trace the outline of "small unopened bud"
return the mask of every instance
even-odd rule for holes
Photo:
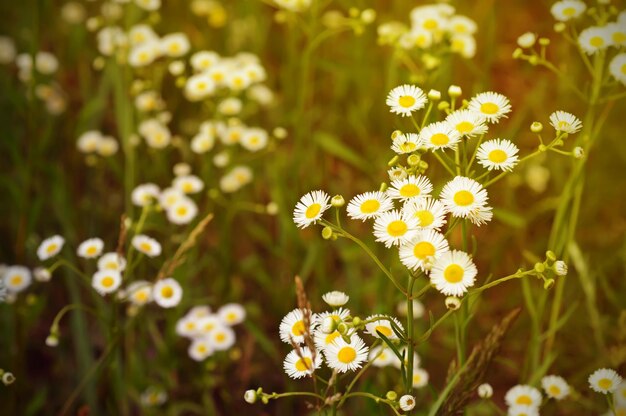
[[[421,159],[420,156],[413,154],[407,158],[407,163],[411,166],[416,166],[420,163]]]
[[[559,260],[554,263],[554,269],[555,273],[559,276],[566,276],[568,272],[568,268],[567,264],[563,261]]]
[[[336,330],[337,324],[335,320],[332,316],[327,316],[322,322],[321,327],[321,331],[326,334],[330,334],[334,332]]]
[[[582,147],[581,147],[578,146],[573,149],[573,156],[577,159],[581,159],[585,156],[584,151]]]
[[[337,330],[341,335],[345,335],[347,332],[349,328],[347,324],[343,322],[342,322],[337,325]]]
[[[536,121],[532,123],[530,127],[531,132],[535,133],[539,133],[543,130],[543,126],[542,123]]]
[[[404,395],[400,398],[399,403],[400,409],[406,412],[410,411],[415,407],[416,403],[415,399],[413,396],[409,395]]]
[[[376,11],[373,9],[369,8],[362,11],[360,18],[364,23],[369,24],[375,21],[376,17]]]
[[[547,149],[548,148],[544,145],[542,144],[538,146],[538,150],[541,152],[545,152]]]
[[[38,267],[33,270],[34,279],[40,282],[46,282],[50,281],[51,277],[51,274],[49,270],[43,267]]]
[[[286,129],[282,127],[275,127],[272,133],[276,138],[281,140],[285,139],[288,135],[288,133]]]
[[[530,48],[535,45],[536,40],[536,36],[535,34],[530,32],[527,32],[517,38],[517,44],[522,48]]]
[[[52,333],[50,334],[49,334],[45,341],[45,344],[50,347],[54,347],[58,346],[59,342],[59,339],[57,334]]]
[[[334,195],[331,200],[331,204],[332,206],[337,208],[341,207],[345,205],[345,200],[342,195]]]
[[[333,234],[333,230],[329,227],[327,226],[322,229],[322,238],[327,240],[332,238]]]
[[[543,273],[545,270],[545,265],[543,263],[539,263],[539,262],[534,265],[534,270],[538,273]]]
[[[491,398],[493,395],[493,389],[491,385],[487,383],[482,383],[484,384],[479,385],[477,389],[477,392],[480,398],[486,399]]]
[[[553,28],[555,32],[559,33],[563,32],[566,28],[566,24],[563,22],[558,22],[554,24]]]
[[[352,321],[352,323],[355,327],[360,325],[362,321],[361,318],[357,317],[354,317]]]
[[[428,99],[432,100],[433,101],[437,101],[441,99],[441,92],[437,90],[431,89],[428,93]]]
[[[448,95],[455,98],[461,96],[462,94],[462,90],[460,86],[455,85],[451,85],[448,89]]]
[[[178,163],[174,165],[173,169],[173,173],[177,176],[185,176],[190,174],[191,172],[191,168],[189,164],[185,163]]]
[[[456,310],[460,307],[461,303],[460,299],[454,296],[450,296],[445,299],[445,304],[448,310]]]
[[[554,261],[556,260],[556,256],[554,252],[550,250],[547,250],[545,256],[546,254],[546,259],[551,260],[549,261]]]
[[[183,74],[185,70],[185,63],[179,60],[175,60],[177,61],[172,61],[168,66],[168,70],[171,75],[175,76],[179,76]]]
[[[540,37],[538,41],[541,46],[548,46],[550,43],[550,39],[543,37],[541,39]]]
[[[278,204],[274,202],[269,202],[266,206],[265,208],[268,215],[275,215],[278,213],[279,209]]]
[[[512,57],[515,59],[519,59],[523,54],[523,50],[519,47],[515,49],[512,55]]]
[[[403,132],[399,130],[394,130],[391,134],[391,139],[393,140],[397,138],[399,136],[403,134]]]
[[[388,391],[386,394],[386,398],[389,400],[394,401],[396,400],[398,396],[396,392],[394,391]]]
[[[244,394],[244,399],[247,403],[252,404],[254,404],[257,400],[258,396],[256,391],[251,389],[249,390],[247,390]]]
[[[2,376],[2,381],[5,386],[7,386],[13,384],[15,381],[15,376],[10,372],[5,372]]]
[[[400,158],[396,155],[388,162],[388,166],[391,167],[396,165],[399,159]]]
[[[426,171],[424,170],[428,169],[429,165],[426,161],[422,160],[421,160],[418,165],[418,168],[423,171]]]
[[[528,62],[532,65],[537,65],[539,62],[539,57],[535,55],[529,57]]]
[[[555,283],[554,279],[553,279],[549,278],[551,279],[546,279],[544,282],[544,289],[547,290],[551,289],[554,285]]]
[[[446,101],[442,101],[437,105],[437,109],[440,111],[443,111],[450,107],[450,103],[449,103]]]

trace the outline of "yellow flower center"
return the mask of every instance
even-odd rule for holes
[[[188,210],[187,207],[183,206],[181,206],[177,208],[177,213],[179,216],[183,216],[187,214]]]
[[[413,383],[415,384],[420,382],[421,380],[421,375],[419,374],[414,374],[413,377]]]
[[[438,146],[442,146],[448,144],[450,140],[448,136],[445,134],[441,133],[437,133],[432,136],[430,140],[432,144]]]
[[[207,88],[207,84],[204,82],[198,82],[196,86],[197,90],[202,91],[203,91]]]
[[[411,142],[405,142],[399,145],[401,151],[402,150],[404,152],[411,152],[415,150],[417,146],[416,145],[415,143]]]
[[[90,255],[95,255],[97,252],[97,248],[94,246],[89,246],[86,250],[86,254],[92,256]]]
[[[527,395],[521,395],[517,398],[516,403],[516,404],[525,405],[532,405],[532,399]]]
[[[58,245],[54,243],[53,243],[49,245],[46,250],[47,253],[50,254],[54,253],[57,250],[58,246]]]
[[[428,30],[432,30],[437,29],[439,25],[438,24],[437,20],[433,19],[428,19],[424,21],[423,26],[424,28]]]
[[[190,182],[186,182],[182,185],[182,189],[184,193],[189,193],[193,192],[194,188],[193,184]]]
[[[106,262],[105,269],[111,269],[116,270],[118,267],[118,263],[113,261],[111,261],[107,263]]]
[[[419,35],[415,40],[415,45],[419,47],[423,47],[427,45],[429,39],[428,37],[424,35]]]
[[[562,131],[567,128],[571,127],[570,123],[569,123],[566,121],[561,120],[561,121],[558,122],[558,129]]]
[[[444,271],[444,278],[447,282],[452,283],[458,283],[463,280],[464,272],[463,268],[456,264],[448,265]]]
[[[206,345],[202,344],[200,344],[199,346],[198,344],[197,351],[200,353],[204,353],[208,350],[207,349]]]
[[[573,7],[568,7],[564,9],[563,10],[562,12],[564,16],[569,17],[573,17],[576,13],[576,9]]]
[[[114,284],[114,280],[112,277],[108,276],[107,276],[102,279],[101,283],[103,287],[108,288],[112,287]]]
[[[249,144],[255,145],[259,143],[260,142],[260,138],[257,136],[253,136],[249,138]]]
[[[612,34],[612,39],[615,44],[620,44],[625,42],[626,40],[626,33],[622,32],[616,32]]]
[[[620,69],[620,72],[625,75],[626,75],[626,64],[623,64]]]
[[[406,96],[401,96],[399,99],[399,103],[401,107],[408,108],[414,105],[416,101],[415,97],[408,95],[404,95]]]
[[[466,190],[462,190],[457,192],[456,192],[453,199],[454,199],[455,204],[459,205],[460,206],[466,206],[471,205],[474,201],[474,197],[472,193]]]
[[[348,346],[341,348],[340,351],[339,350],[337,357],[340,362],[347,364],[353,362],[356,357],[356,352],[354,348]]]
[[[11,285],[13,286],[17,286],[21,284],[23,280],[22,276],[18,275],[14,275],[10,280]]]
[[[379,332],[386,336],[386,337],[390,337],[392,335],[392,331],[389,327],[381,325],[379,325],[375,327],[375,331]]]
[[[146,252],[150,252],[152,248],[152,246],[150,243],[146,242],[142,242],[139,246],[140,250]]]
[[[336,340],[340,335],[341,334],[337,331],[334,332],[330,334],[325,337],[325,343],[326,345],[330,344]]]
[[[211,332],[214,328],[215,330],[215,324],[211,322],[204,324],[204,331],[207,332]]]
[[[496,163],[502,163],[506,161],[507,159],[507,153],[500,149],[495,149],[489,153],[488,158],[491,162]]]
[[[186,325],[186,329],[189,330],[194,330],[195,328],[195,323],[193,322],[188,322]]]
[[[306,209],[305,216],[307,219],[311,219],[315,217],[320,213],[321,209],[321,204],[317,203],[313,203]]]
[[[473,130],[475,126],[471,122],[467,121],[462,121],[456,125],[456,130],[463,134],[469,133]]]
[[[134,297],[136,301],[141,302],[145,302],[148,298],[148,294],[144,291],[139,291],[135,293]]]
[[[363,202],[360,207],[361,212],[365,214],[370,214],[376,212],[380,207],[380,203],[378,200],[374,199],[370,199]]]
[[[226,316],[226,319],[228,322],[232,322],[236,320],[237,318],[237,314],[233,312],[229,312]]]
[[[299,336],[303,335],[305,332],[305,326],[303,321],[301,320],[299,321],[297,321],[292,327],[292,334]]]
[[[215,340],[216,341],[220,343],[225,341],[226,339],[226,335],[224,333],[220,332],[216,334],[214,338]]]
[[[594,36],[589,41],[591,46],[598,48],[604,46],[604,41],[602,37],[598,36]]]
[[[149,60],[149,56],[147,52],[141,52],[138,57],[139,61],[143,63]]]
[[[480,110],[482,113],[492,115],[492,114],[496,114],[499,110],[499,106],[497,104],[493,103],[485,103],[481,105]]]
[[[416,211],[415,216],[419,221],[419,225],[422,227],[426,227],[430,225],[434,222],[434,216],[430,211],[426,210]]]
[[[395,237],[399,237],[403,235],[408,231],[408,227],[406,223],[404,221],[400,220],[396,220],[391,222],[390,222],[387,227],[387,231],[390,236]]]
[[[598,380],[598,386],[603,389],[606,390],[610,389],[613,385],[613,384],[612,380],[605,378]]]
[[[223,73],[215,72],[214,74],[213,72],[212,78],[217,82],[222,81],[224,77],[224,75]]]
[[[409,198],[417,196],[421,193],[421,190],[417,185],[413,184],[404,184],[399,190],[399,192],[402,197]]]
[[[312,362],[311,358],[307,357],[303,357],[298,360],[295,365],[297,371],[302,372],[313,369],[312,368]]]
[[[166,298],[170,298],[173,296],[174,292],[174,291],[171,286],[166,286],[161,289],[161,293],[162,297]]]
[[[179,44],[177,43],[171,43],[169,46],[169,51],[172,53],[178,53],[181,49]]]
[[[557,396],[561,394],[561,390],[558,386],[554,385],[552,385],[548,388],[548,392],[553,396]]]
[[[415,257],[421,260],[423,260],[435,254],[435,247],[429,242],[424,241],[417,243],[414,247],[413,252]]]

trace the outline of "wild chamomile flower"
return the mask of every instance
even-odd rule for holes
[[[368,321],[373,319],[377,319],[365,325],[367,326],[364,331],[377,338],[380,338],[379,331],[381,333],[389,339],[396,340],[398,338],[392,328],[391,319],[395,325],[399,327],[400,331],[404,331],[403,326],[396,318],[376,315],[373,315],[365,319]]]
[[[195,318],[200,319],[198,318],[203,318],[211,315],[211,309],[209,306],[205,305],[200,305],[202,306],[195,306],[190,309],[185,316],[188,317]]]
[[[446,121],[441,121],[432,123],[426,126],[421,130],[419,135],[421,143],[425,147],[434,151],[439,149],[454,148],[461,138],[461,134],[451,124]]]
[[[614,392],[623,381],[622,377],[616,372],[612,369],[603,368],[597,370],[589,376],[588,381],[591,388],[595,391],[599,393],[605,394],[609,393]]]
[[[159,198],[160,188],[156,185],[152,183],[146,183],[137,186],[131,193],[131,197],[133,204],[137,205],[142,207],[148,205]]]
[[[364,221],[378,216],[382,213],[393,209],[393,202],[384,192],[378,191],[368,192],[355,196],[348,204],[346,210],[349,217],[353,219],[359,219]]]
[[[250,128],[245,130],[239,142],[242,147],[249,151],[254,152],[258,151],[266,147],[268,143],[268,133],[264,129],[260,128]]]
[[[400,245],[405,244],[413,238],[418,232],[418,220],[412,217],[407,214],[397,210],[394,210],[383,213],[375,219],[374,226],[374,233],[377,242],[382,242],[388,248],[394,245]]]
[[[149,303],[154,299],[152,294],[153,290],[152,285],[150,282],[142,280],[137,281],[133,282],[126,288],[127,300],[131,302],[134,305],[138,306],[142,306]]]
[[[297,204],[293,213],[293,222],[300,228],[305,228],[321,219],[322,216],[325,211],[330,208],[329,200],[330,198],[328,194],[319,190],[310,192],[303,196]]]
[[[191,316],[186,315],[177,321],[175,328],[176,334],[182,337],[191,338],[196,338],[200,335],[199,326],[199,318]]]
[[[614,392],[614,397],[616,404],[624,406],[626,406],[626,382],[622,381]]]
[[[422,229],[432,229],[439,230],[446,222],[445,218],[447,211],[444,205],[436,199],[429,197],[409,201],[403,206],[402,211],[406,212],[408,215],[417,219],[419,224],[417,225]]]
[[[279,328],[279,335],[281,340],[286,343],[291,344],[291,341],[300,344],[304,342],[304,335],[306,331],[303,314],[301,309],[297,308],[287,314],[281,321]]]
[[[539,416],[539,411],[537,406],[523,405],[518,404],[512,406],[508,408],[507,412],[507,416]]]
[[[293,350],[286,356],[283,365],[285,373],[290,377],[294,379],[298,379],[312,374],[315,370],[321,366],[322,362],[321,355],[317,353],[314,361],[311,351],[306,347],[302,347],[299,351]]]
[[[31,284],[32,280],[32,275],[29,269],[25,267],[21,266],[11,266],[7,267],[2,276],[4,286],[9,293],[10,294],[15,294],[20,292],[27,288]]]
[[[481,184],[470,178],[458,176],[445,185],[440,194],[440,200],[449,212],[454,216],[464,218],[470,216],[472,212],[478,208],[482,207],[487,203],[488,195],[486,191]]]
[[[477,273],[477,269],[469,255],[462,251],[455,250],[445,252],[435,260],[431,270],[430,277],[431,283],[442,293],[449,296],[462,296],[468,289],[474,285]]]
[[[106,253],[99,258],[97,265],[99,270],[115,270],[121,272],[125,270],[126,264],[126,260],[116,252],[110,252]]]
[[[609,65],[609,71],[612,76],[623,85],[626,85],[626,53],[620,53],[615,56],[611,61]]]
[[[160,194],[158,198],[159,200],[159,204],[164,210],[168,210],[172,207],[179,201],[184,198],[185,198],[185,194],[179,189],[172,187],[170,187],[163,190]]]
[[[177,306],[181,301],[183,294],[183,290],[179,283],[174,278],[166,278],[156,282],[153,287],[153,297],[156,304],[163,308],[169,308]]]
[[[505,401],[508,406],[512,407],[518,405],[523,405],[535,408],[538,408],[541,404],[542,400],[542,396],[540,391],[532,386],[526,385],[516,385],[507,391],[505,395]]]
[[[236,340],[235,333],[229,326],[219,325],[207,336],[213,346],[217,351],[224,351],[230,349],[234,345]]]
[[[400,154],[406,154],[414,152],[419,149],[420,142],[419,135],[414,133],[409,133],[407,134],[400,134],[396,136],[393,140],[391,148],[395,153]]]
[[[161,46],[163,54],[169,57],[174,57],[172,58],[180,57],[184,55],[189,51],[190,47],[189,39],[187,37],[184,33],[173,33],[164,36],[161,40]]]
[[[141,393],[140,400],[142,405],[148,407],[159,406],[165,403],[168,397],[166,392],[159,388],[151,386]]]
[[[397,180],[401,180],[405,179],[408,175],[407,171],[402,167],[397,166],[390,168],[387,172],[389,177],[391,181]]]
[[[199,317],[192,317],[189,313],[185,316],[190,319],[194,319],[197,327],[196,330],[197,336],[207,337],[216,329],[220,327],[224,326],[224,324],[218,316],[214,314],[209,314],[205,316]]]
[[[578,39],[578,43],[582,50],[588,55],[592,55],[609,47],[612,42],[610,32],[604,27],[592,26],[580,32]]]
[[[393,199],[397,199],[402,201],[406,201],[418,198],[427,197],[432,192],[433,186],[429,179],[423,175],[417,176],[411,175],[404,179],[393,181],[387,191],[387,195]]]
[[[564,398],[569,395],[570,388],[566,381],[562,377],[554,375],[549,375],[542,378],[541,383],[543,389],[548,397],[560,400]]]
[[[128,64],[135,68],[140,68],[148,66],[154,62],[159,56],[160,50],[159,45],[157,41],[150,41],[131,47],[128,57]]]
[[[198,210],[196,203],[189,198],[185,197],[180,199],[171,206],[166,212],[168,220],[173,224],[182,225],[190,223],[193,219],[197,216]]]
[[[450,18],[448,22],[448,30],[453,33],[460,34],[468,34],[470,35],[476,33],[478,27],[475,21],[465,16],[461,15],[455,15]]]
[[[239,114],[243,108],[243,104],[241,100],[235,97],[230,97],[225,99],[220,102],[217,108],[218,112],[224,115],[230,116],[234,116]]]
[[[573,134],[577,132],[582,128],[582,124],[580,120],[575,116],[573,114],[562,111],[554,111],[550,116],[550,124],[559,132],[563,132],[569,134]]]
[[[325,333],[318,327],[313,334],[313,338],[315,345],[319,350],[323,350],[327,346],[333,343],[337,338],[341,338],[341,334],[336,330],[330,333]]]
[[[461,136],[468,137],[473,137],[479,135],[484,134],[488,131],[488,127],[485,123],[485,119],[479,114],[473,111],[466,109],[461,109],[451,113],[446,117],[445,121],[457,131]]]
[[[412,387],[415,388],[419,388],[424,387],[429,384],[428,383],[429,379],[429,375],[427,371],[426,370],[422,368],[417,367],[413,369],[413,378]]]
[[[350,338],[350,343],[347,343],[343,338],[339,337],[332,343],[328,345],[324,348],[324,354],[327,364],[330,368],[342,373],[349,371],[354,371],[360,368],[367,359],[369,350],[361,338],[355,335]]]
[[[467,34],[453,34],[450,38],[450,49],[451,51],[460,55],[464,58],[469,59],[474,57],[476,52],[476,42],[475,38],[471,35]]]
[[[35,268],[34,268],[32,273],[35,280],[39,282],[47,282],[51,280],[52,276],[52,275],[49,269],[42,267],[37,267]],[[0,280],[1,283],[3,281],[1,280]]]
[[[486,119],[487,122],[491,123],[495,123],[511,111],[511,106],[507,97],[501,94],[493,92],[483,92],[473,97],[469,103],[469,110],[479,114]]]
[[[92,280],[92,286],[99,294],[103,296],[115,292],[120,286],[122,281],[122,277],[119,271],[113,270],[99,270],[93,275]]]
[[[213,51],[200,51],[195,53],[191,56],[190,61],[192,68],[196,71],[201,72],[205,71],[214,65],[220,60],[220,55]]]
[[[322,300],[330,306],[335,308],[340,307],[346,304],[349,300],[349,296],[343,292],[337,291],[326,292],[323,296],[322,294]]]
[[[132,241],[132,245],[135,249],[144,254],[150,257],[155,257],[161,255],[161,246],[159,242],[154,239],[142,234],[140,234],[133,237]]]
[[[379,345],[370,349],[370,352],[368,357],[368,361],[372,362],[372,365],[379,368],[388,366],[392,364],[393,360],[394,354],[389,348],[384,345]]]
[[[57,255],[61,250],[65,242],[65,239],[59,235],[55,235],[44,240],[39,246],[37,250],[37,255],[40,260],[44,261]]]
[[[487,141],[481,144],[477,152],[477,157],[478,163],[490,171],[495,169],[496,170],[511,171],[517,163],[519,149],[511,141],[504,139],[496,139]]]
[[[204,182],[198,177],[194,175],[181,175],[183,176],[178,176],[173,180],[172,185],[175,188],[186,194],[194,194],[200,192],[204,187]]]
[[[84,241],[78,246],[77,251],[77,256],[84,258],[95,258],[101,255],[104,245],[103,239],[98,238],[92,238]]]
[[[135,4],[141,8],[145,10],[152,11],[158,10],[161,6],[161,0],[135,0]]]
[[[550,10],[553,16],[557,21],[566,22],[572,19],[574,19],[582,15],[587,8],[586,4],[582,1],[576,0],[563,0],[557,2],[553,4]]]
[[[201,73],[196,75],[191,76],[186,82],[184,90],[186,98],[192,101],[199,101],[213,94],[216,88],[216,85],[214,81],[207,73]]]
[[[139,125],[140,133],[141,133],[145,140],[147,145],[156,149],[162,149],[167,147],[171,143],[172,135],[168,127],[163,124],[160,121],[153,119],[143,122]]]
[[[424,107],[427,101],[427,98],[423,91],[417,86],[405,84],[392,89],[387,96],[386,103],[390,108],[390,112],[404,116],[410,116],[412,112],[416,111]]]
[[[405,266],[411,270],[421,269],[425,271],[430,270],[434,261],[438,258],[445,252],[449,251],[449,245],[443,234],[433,230],[427,230],[418,234],[406,244],[401,246],[399,252],[400,260]]]
[[[626,26],[622,23],[613,22],[606,25],[606,29],[610,37],[612,46],[618,47],[626,45]]]
[[[201,362],[215,353],[215,349],[210,340],[206,338],[195,338],[192,342],[188,348],[188,355],[195,361]]]
[[[236,325],[241,323],[245,320],[246,314],[245,308],[241,305],[236,303],[230,303],[222,306],[217,312],[218,317],[220,318],[225,325],[231,326]]]

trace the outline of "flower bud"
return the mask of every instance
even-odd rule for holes
[[[279,209],[278,204],[274,202],[269,202],[266,206],[265,208],[268,215],[275,215],[278,213]]]
[[[568,268],[567,264],[563,261],[560,260],[555,262],[553,266],[554,268],[555,273],[559,276],[566,276],[568,272]]]
[[[460,307],[461,303],[460,299],[454,296],[450,296],[445,299],[445,304],[448,310],[456,310]]]
[[[336,329],[337,325],[335,319],[331,316],[327,316],[322,322],[321,327],[321,331],[326,334],[330,334],[334,332]]]
[[[563,32],[566,28],[566,24],[563,22],[558,22],[554,24],[553,28],[555,32],[559,33]]]
[[[389,400],[394,401],[397,399],[397,393],[394,391],[388,391],[386,394],[386,398]]]
[[[342,322],[337,325],[337,330],[341,335],[345,335],[347,332],[349,328],[347,324],[343,322]]]
[[[2,381],[5,386],[7,386],[13,384],[15,380],[15,376],[10,372],[5,372],[2,376]]]
[[[420,156],[413,154],[407,158],[407,163],[411,166],[417,166],[420,162]]]
[[[400,158],[396,155],[388,162],[388,166],[391,167],[396,165],[399,159]]]
[[[487,383],[482,383],[484,384],[479,385],[477,389],[478,396],[484,399],[491,398],[493,395],[493,389],[491,385]]]
[[[583,148],[579,146],[578,146],[573,149],[573,154],[574,158],[579,159],[581,159],[585,156]]]
[[[554,252],[550,250],[549,249],[546,253],[546,259],[550,260],[551,261],[556,261],[556,256]]]
[[[437,90],[431,89],[428,93],[428,99],[433,101],[437,101],[441,99],[441,92]]]
[[[539,62],[539,57],[535,55],[529,57],[528,62],[532,65],[537,65]]]
[[[49,334],[45,341],[46,345],[50,347],[54,347],[58,346],[59,342],[59,339],[57,334],[50,333],[52,334]]]
[[[462,92],[462,90],[460,86],[455,85],[451,85],[448,90],[448,95],[451,97],[455,98],[461,96]]]
[[[538,41],[541,46],[548,46],[550,43],[550,39],[543,37],[541,39],[540,37]]]
[[[538,273],[543,273],[545,270],[545,265],[543,263],[539,263],[539,262],[534,265],[534,270]]]
[[[40,282],[46,282],[50,281],[51,277],[51,274],[49,270],[43,267],[38,267],[33,270],[34,279]]]
[[[410,395],[404,395],[400,398],[399,403],[400,409],[406,412],[410,411],[414,408],[416,403],[414,397]]]
[[[375,21],[376,17],[376,11],[373,9],[369,8],[362,11],[360,18],[364,23],[369,24]]]
[[[342,195],[336,195],[332,197],[331,201],[331,205],[336,208],[339,208],[345,205],[345,200]]]
[[[254,404],[257,400],[258,396],[256,391],[251,389],[249,390],[247,390],[244,394],[244,399],[247,403],[252,404]]]
[[[450,107],[450,104],[446,101],[442,101],[437,105],[437,109],[440,111],[443,111]]]
[[[539,133],[543,130],[543,126],[542,123],[536,121],[532,123],[530,127],[531,132],[535,133]]]
[[[536,35],[530,32],[527,32],[517,38],[517,44],[522,48],[529,48],[533,47],[536,41]]]
[[[391,139],[393,140],[395,139],[399,136],[403,134],[403,132],[399,130],[394,130],[391,135]]]
[[[513,53],[512,55],[513,59],[519,59],[523,54],[523,50],[520,48],[516,48]]]
[[[546,279],[544,282],[544,289],[547,290],[551,289],[554,285],[555,283],[554,279],[553,279],[549,278],[551,279]]]
[[[331,238],[333,235],[333,230],[329,227],[327,226],[322,229],[322,238],[326,240],[331,239]]]

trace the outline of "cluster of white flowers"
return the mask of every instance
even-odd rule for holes
[[[93,130],[82,133],[77,140],[76,145],[80,152],[88,155],[93,154],[97,154],[103,157],[108,157],[117,153],[119,149],[119,145],[116,139],[110,136],[103,135],[100,131]]]
[[[406,50],[417,50],[428,52],[436,48],[447,49],[468,59],[474,57],[476,50],[476,42],[474,36],[477,30],[477,24],[471,19],[463,15],[455,14],[455,8],[449,4],[441,3],[415,7],[410,13],[410,27],[400,22],[394,21],[383,24],[378,27],[379,42],[383,44],[391,44]],[[432,55],[430,60],[424,60],[425,64],[437,61]]]
[[[196,361],[202,361],[211,356],[218,351],[225,351],[231,348],[235,344],[236,338],[235,333],[232,327],[242,323],[246,317],[246,311],[242,305],[235,303],[231,303],[222,306],[213,314],[209,306],[197,306],[188,311],[184,316],[177,321],[176,328],[176,333],[180,336],[190,339],[192,342],[188,350],[189,356]]]
[[[536,388],[529,385],[516,385],[507,391],[505,395],[505,402],[508,407],[507,415],[511,416],[539,416],[540,407],[545,403],[541,391]],[[542,378],[541,385],[548,399],[562,400],[570,395],[570,388],[568,384],[562,377],[554,375],[549,375]]]

